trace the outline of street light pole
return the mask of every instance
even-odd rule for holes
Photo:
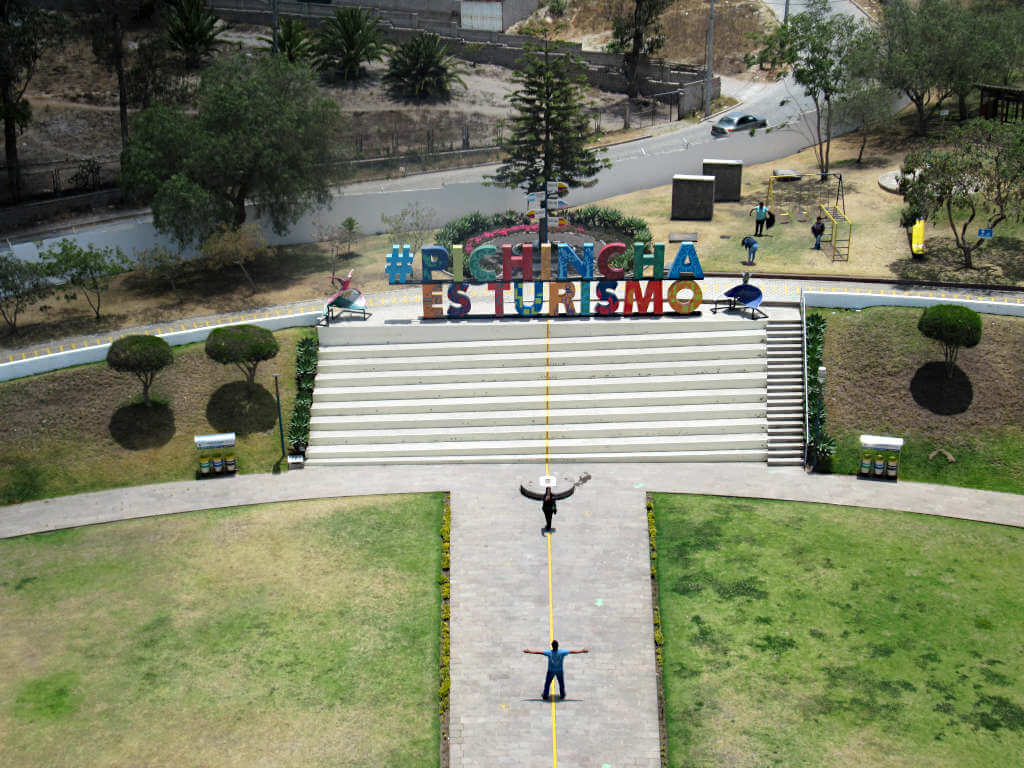
[[[704,106],[705,118],[710,117],[711,113],[711,88],[713,64],[713,38],[714,16],[714,4],[715,0],[710,0],[710,5],[709,24],[707,36],[705,76],[704,89]]]
[[[279,424],[279,429],[281,452],[282,459],[286,454],[283,427],[283,419],[282,414],[278,380],[280,374],[274,373],[273,375],[275,387],[275,396],[276,400]]]

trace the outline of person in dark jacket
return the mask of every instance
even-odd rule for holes
[[[554,514],[557,514],[557,508],[555,499],[551,488],[547,487],[542,502],[542,509],[545,519],[545,526],[544,531],[548,532],[552,530],[552,519]]]
[[[821,240],[825,230],[825,226],[820,215],[810,229],[812,234],[815,238],[815,243],[812,249],[821,250]]]

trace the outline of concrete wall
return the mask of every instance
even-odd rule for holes
[[[691,175],[678,174],[673,177],[672,189],[671,214],[671,220],[711,220],[713,216],[715,193],[715,176]]]
[[[35,203],[26,203],[0,209],[0,233],[9,232],[41,220],[50,220],[59,215],[74,212],[88,210],[121,202],[122,193],[119,188],[57,198]]]

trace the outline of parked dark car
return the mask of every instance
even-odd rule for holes
[[[755,115],[734,113],[721,118],[712,126],[711,131],[714,136],[724,136],[739,131],[748,131],[752,129],[763,128],[767,126],[766,120]]]

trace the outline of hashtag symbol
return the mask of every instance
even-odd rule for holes
[[[385,270],[389,277],[389,284],[406,283],[408,279],[412,274],[413,254],[408,243],[400,250],[397,244],[393,246],[391,254],[387,257]]]

